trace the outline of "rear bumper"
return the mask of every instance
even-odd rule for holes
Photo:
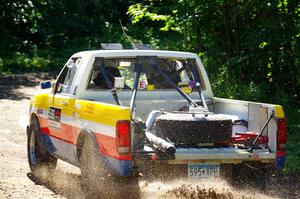
[[[233,148],[177,148],[176,150],[175,159],[171,160],[167,160],[169,164],[176,164],[199,163],[219,163],[226,164],[239,163],[253,161],[258,161],[264,163],[276,163],[276,153],[271,153],[267,150],[253,150],[253,152],[250,152],[245,149],[240,149],[231,147]]]

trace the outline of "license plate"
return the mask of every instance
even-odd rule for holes
[[[192,163],[188,164],[188,179],[191,180],[197,180],[207,178],[218,178],[220,175],[220,164],[217,163],[213,164],[190,164]]]

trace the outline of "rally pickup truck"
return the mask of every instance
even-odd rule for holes
[[[150,173],[157,176],[184,177],[190,180],[197,180],[205,178],[217,178],[230,173],[233,180],[238,180],[248,173],[253,177],[254,172],[259,178],[263,179],[268,168],[283,168],[285,159],[286,129],[284,113],[280,105],[253,102],[218,98],[213,95],[209,79],[200,59],[196,54],[183,52],[151,50],[100,50],[79,52],[71,56],[54,82],[49,81],[41,82],[40,86],[47,91],[32,98],[30,104],[30,118],[27,130],[28,140],[28,159],[31,170],[34,174],[41,168],[54,169],[59,158],[76,166],[80,167],[83,179],[89,182],[104,182],[98,186],[104,186],[106,181],[110,178],[132,178],[136,175]]]

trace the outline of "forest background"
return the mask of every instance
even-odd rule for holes
[[[126,48],[131,48],[131,43],[124,35],[119,21],[121,21],[127,34],[136,43],[150,43],[154,49],[184,51],[194,52],[200,56],[209,76],[215,96],[229,98],[279,104],[284,107],[288,125],[288,159],[284,171],[289,173],[300,172],[300,2],[295,0],[163,0],[146,0],[142,1],[128,0],[84,0],[1,0],[0,7],[0,75],[5,75],[28,72],[43,71],[51,72],[60,70],[68,58],[75,52],[86,50],[100,49],[100,43],[119,42]]]

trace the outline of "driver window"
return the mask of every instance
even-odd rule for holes
[[[81,58],[73,58],[69,60],[65,66],[57,81],[56,89],[55,93],[70,94],[72,84],[78,67],[79,67],[81,60]]]

